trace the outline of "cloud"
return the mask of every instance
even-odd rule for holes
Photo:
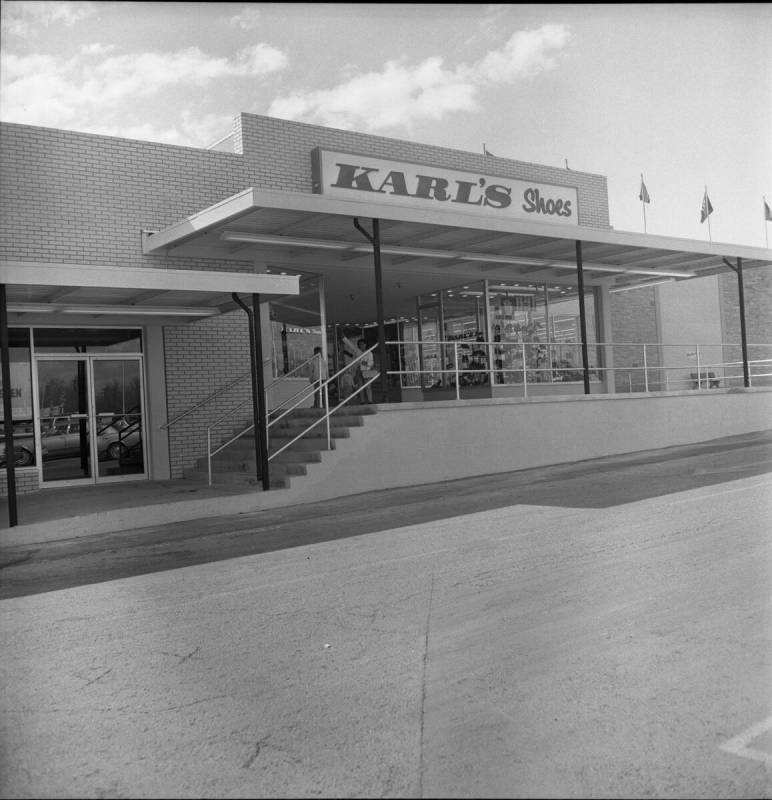
[[[115,49],[115,45],[103,45],[99,43],[90,43],[92,44],[83,45],[80,50],[81,54],[88,56],[97,55],[102,55],[112,51]]]
[[[229,21],[231,24],[244,30],[252,30],[258,27],[261,19],[261,13],[259,9],[253,8],[250,7],[238,14],[230,18]]]
[[[70,26],[96,13],[98,9],[95,2],[51,2],[47,0],[26,0],[22,2],[15,2],[11,0],[7,0],[3,2],[2,27],[4,33],[26,38],[32,34],[36,26],[47,27],[54,24]]]
[[[181,90],[207,86],[218,80],[233,78],[262,78],[285,68],[289,60],[283,52],[267,44],[259,43],[239,51],[232,57],[211,56],[194,47],[170,53],[148,52],[113,55],[95,60],[100,54],[110,49],[96,45],[86,46],[84,55],[66,58],[35,54],[22,56],[9,53],[0,54],[0,89],[2,93],[2,118],[6,121],[93,131],[125,116],[128,109],[138,101],[168,89]]]
[[[412,121],[423,118],[439,118],[449,111],[474,110],[474,86],[442,67],[442,59],[435,57],[427,59],[412,68],[395,61],[387,63],[381,72],[373,72],[354,77],[333,89],[294,94],[274,101],[267,112],[271,116],[305,120],[335,127],[363,127],[376,130],[392,127],[396,124],[410,125]]]
[[[472,112],[478,109],[477,97],[481,89],[492,84],[509,84],[555,68],[560,51],[570,42],[570,30],[564,25],[545,25],[537,29],[515,32],[501,48],[489,52],[476,62],[448,68],[441,57],[434,56],[412,65],[399,61],[388,61],[380,71],[353,76],[349,65],[346,70],[346,80],[331,89],[292,93],[274,100],[267,113],[273,116],[335,127],[374,131],[398,128],[410,130],[415,123],[426,120],[439,120],[449,113],[461,111]]]
[[[189,109],[184,109],[176,126],[157,126],[152,123],[144,122],[134,125],[101,123],[97,121],[88,126],[87,132],[102,135],[187,146],[194,142],[203,147],[213,143],[232,130],[233,124],[233,115],[210,114],[200,117]]]
[[[501,49],[489,53],[473,66],[472,71],[480,80],[492,83],[510,83],[522,77],[529,77],[554,68],[557,63],[557,54],[569,43],[571,36],[566,25],[549,24],[534,30],[527,30],[515,32]]]

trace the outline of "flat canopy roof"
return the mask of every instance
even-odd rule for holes
[[[488,215],[431,210],[334,199],[319,194],[260,191],[250,188],[164,229],[143,237],[143,252],[182,257],[230,259],[255,263],[255,269],[277,273],[324,274],[328,322],[376,319],[372,246],[354,225],[354,219],[372,234],[372,219],[379,219],[383,275],[384,312],[387,318],[415,315],[415,296],[483,279],[573,287],[577,285],[576,242],[581,240],[585,286],[606,285],[617,291],[673,280],[684,280],[730,271],[725,260],[743,259],[743,270],[772,265],[772,250],[602,229],[495,218]],[[305,299],[302,295],[294,303],[299,324],[312,324],[310,317],[318,307],[310,292]],[[303,322],[302,308],[308,312]]]
[[[252,293],[283,296],[299,295],[299,277],[248,273],[113,267],[2,261],[0,265],[0,282],[5,284],[9,320],[11,324],[64,326],[88,324],[110,325],[181,324],[226,312],[238,307],[231,297],[234,291],[250,304]]]

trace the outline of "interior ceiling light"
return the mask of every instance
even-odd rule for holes
[[[658,285],[671,283],[675,282],[673,278],[666,278],[664,279],[644,282],[622,286],[611,287],[609,290],[610,293],[616,293],[629,290],[650,287]]]
[[[351,243],[341,241],[309,239],[294,237],[257,234],[248,232],[230,231],[226,230],[221,233],[219,238],[224,241],[258,244],[338,250],[350,250],[355,246]]]
[[[9,303],[7,310],[12,313],[60,313],[65,314],[102,315],[183,316],[210,316],[220,313],[217,308],[207,307],[179,307],[175,306],[167,307],[141,306],[107,305],[63,305],[27,303]]]
[[[630,268],[620,265],[603,265],[591,263],[583,263],[583,269],[589,271],[606,272],[618,274],[621,273],[637,274],[667,277],[696,277],[696,273],[689,271],[677,271],[661,269],[647,269],[630,267]],[[576,270],[578,266],[573,262],[553,261],[545,263],[545,267]]]

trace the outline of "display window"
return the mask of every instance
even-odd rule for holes
[[[418,325],[405,327],[407,335],[415,338],[415,343],[406,345],[407,362],[419,364],[419,376],[406,375],[402,386],[421,386],[425,389],[455,388],[457,379],[461,387],[534,383],[583,381],[579,300],[576,288],[569,286],[488,281],[484,280],[423,295],[418,298]],[[589,362],[591,372],[598,369],[597,326],[595,291],[585,292],[585,305]]]

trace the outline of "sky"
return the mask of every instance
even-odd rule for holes
[[[651,202],[645,206],[647,233],[764,247],[772,231],[764,219],[763,196],[772,208],[772,3],[554,5],[118,2],[0,1],[0,120],[204,148],[231,131],[234,117],[242,111],[481,153],[484,145],[492,154],[490,175],[498,157],[574,169],[607,176],[611,225],[618,231],[644,232],[643,205],[639,199],[642,174]],[[713,211],[705,224],[699,221],[706,186]]]

